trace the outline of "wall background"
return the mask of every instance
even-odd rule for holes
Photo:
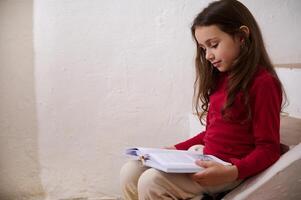
[[[42,198],[44,191],[41,181],[40,172],[41,168],[39,158],[38,138],[39,136],[37,118],[37,111],[35,87],[36,83],[34,75],[33,30],[33,1],[7,0],[0,0],[0,200],[15,199],[29,199]]]
[[[108,196],[119,196],[119,169],[127,159],[122,155],[124,148],[135,145],[158,147],[173,144],[198,132],[201,128],[192,114],[192,89],[194,73],[193,62],[194,51],[189,28],[193,17],[210,1],[185,0],[148,1],[128,0],[124,1],[37,0],[33,1],[11,0],[0,0],[0,76],[1,98],[0,105],[1,179],[0,196],[7,199],[63,199],[83,197],[92,199]],[[300,28],[300,15],[301,3],[296,0],[257,1],[245,0],[243,2],[253,13],[262,29],[269,53],[276,64],[289,63],[293,66],[300,66],[301,61]],[[286,110],[290,115],[301,118],[301,98],[297,88],[300,84],[301,69],[278,68],[277,71],[286,88],[290,103]]]

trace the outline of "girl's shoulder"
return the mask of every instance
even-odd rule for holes
[[[258,90],[268,90],[273,88],[277,88],[281,90],[281,86],[277,77],[273,74],[267,70],[263,68],[259,68],[255,74],[251,84],[250,87],[251,91]]]

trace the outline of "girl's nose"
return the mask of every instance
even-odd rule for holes
[[[214,56],[212,52],[208,51],[206,51],[206,59],[209,61],[213,61],[214,60]]]

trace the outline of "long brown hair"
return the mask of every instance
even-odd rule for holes
[[[224,32],[232,36],[239,36],[243,38],[245,42],[241,49],[240,54],[234,65],[228,73],[227,99],[221,112],[224,117],[226,112],[233,104],[236,96],[238,92],[242,92],[245,106],[247,110],[247,119],[251,119],[251,112],[249,102],[248,89],[254,75],[257,71],[259,66],[265,69],[277,79],[284,93],[283,88],[268,55],[265,47],[260,29],[255,19],[248,9],[241,2],[234,0],[219,0],[211,3],[200,13],[195,18],[192,25],[191,30],[196,46],[196,56],[195,60],[196,74],[196,78],[194,84],[194,106],[200,121],[203,125],[204,116],[208,113],[209,105],[209,96],[215,89],[218,76],[220,72],[216,68],[212,67],[210,62],[205,57],[205,52],[199,46],[195,36],[195,31],[197,27],[215,25],[219,27]],[[248,35],[239,28],[242,26],[248,26],[250,33]]]

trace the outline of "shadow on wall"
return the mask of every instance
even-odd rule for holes
[[[0,36],[0,89],[1,93],[0,110],[0,177],[1,181],[0,190],[0,199],[43,199],[44,195],[42,185],[39,177],[40,169],[38,155],[38,138],[37,117],[35,97],[33,40],[33,1],[0,0],[0,25],[1,29]]]

